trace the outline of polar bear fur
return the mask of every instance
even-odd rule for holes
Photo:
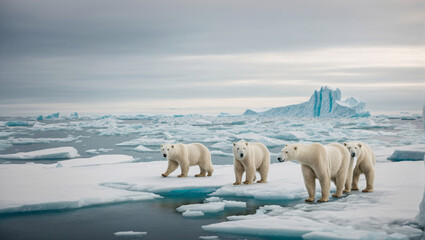
[[[375,156],[371,148],[367,145],[363,143],[359,142],[351,142],[347,143],[343,143],[350,153],[351,161],[349,171],[349,175],[347,178],[347,184],[349,188],[351,185],[351,190],[355,191],[359,190],[358,185],[360,174],[364,174],[366,179],[366,188],[361,191],[366,192],[373,192],[374,186],[375,171],[375,167],[376,161]],[[353,169],[354,158],[357,158],[357,161],[354,167],[354,172]]]
[[[318,179],[321,186],[322,196],[317,202],[325,202],[329,200],[330,190],[330,182],[333,181],[336,186],[336,192],[332,197],[341,197],[346,179],[350,161],[350,156],[348,150],[342,145],[337,143],[333,143],[324,146],[318,143],[314,143],[310,145],[304,144],[296,144],[286,145],[282,150],[278,157],[279,162],[291,161],[294,160],[300,162],[305,184],[309,197],[304,201],[313,202],[315,198],[315,180]]]
[[[256,178],[256,171],[260,172],[261,179],[256,183],[266,183],[270,164],[270,156],[269,152],[267,148],[264,144],[255,142],[251,143],[245,142],[243,139],[238,142],[233,144],[234,164],[234,169],[236,181],[232,184],[237,185],[241,184],[242,178],[243,173],[246,172],[246,181],[242,182],[245,184],[250,184],[254,182]]]
[[[200,169],[200,173],[194,176],[197,177],[205,177],[207,172],[210,177],[214,170],[211,160],[211,155],[208,149],[202,144],[198,143],[184,144],[179,143],[177,144],[165,144],[161,145],[161,153],[163,157],[168,159],[168,167],[165,173],[162,174],[163,177],[167,177],[170,174],[180,165],[181,173],[178,177],[187,177],[190,166],[198,165]]]

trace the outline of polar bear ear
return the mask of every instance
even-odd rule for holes
[[[362,144],[360,143],[358,145],[360,149],[362,146]]]
[[[163,146],[163,144],[161,144],[161,149]]]
[[[237,143],[233,142],[233,146],[236,146],[236,144]]]
[[[246,146],[248,146],[248,142],[246,142]]]
[[[174,148],[174,145],[170,146],[173,148]]]
[[[297,146],[296,147],[295,145],[294,150],[297,150]]]
[[[347,144],[348,143],[344,142],[344,146],[347,146]]]
[[[285,144],[285,147],[289,146],[287,145],[289,144]]]

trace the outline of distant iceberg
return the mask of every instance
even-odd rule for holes
[[[365,107],[365,103],[353,97],[348,98],[342,101],[341,98],[341,93],[340,89],[333,89],[326,86],[319,90],[315,90],[309,101],[303,103],[281,107],[273,108],[269,110],[260,112],[250,109],[246,110],[243,115],[250,116],[282,117],[280,116],[291,117],[322,117],[326,118],[349,117],[369,117],[370,115],[369,111],[364,111]]]

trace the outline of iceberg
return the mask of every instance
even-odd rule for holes
[[[282,117],[322,117],[326,118],[349,117],[369,117],[370,115],[369,111],[364,111],[365,107],[365,103],[353,97],[348,98],[344,100],[341,100],[341,93],[340,89],[334,89],[324,86],[319,91],[315,90],[309,101],[303,103],[281,107],[273,108],[263,112],[257,112],[251,109],[246,110],[243,115],[248,116]]]
[[[6,154],[0,155],[0,159],[17,160],[37,160],[44,159],[42,160],[55,159],[65,159],[74,158],[79,156],[78,152],[75,148],[71,147],[61,147],[57,148],[53,148],[34,151],[28,152],[21,152],[13,154]]]
[[[395,150],[392,155],[387,158],[388,160],[395,161],[422,161],[424,160],[425,152],[421,151],[415,151],[399,150]]]
[[[74,112],[70,114],[70,118],[73,119],[79,119],[79,116],[77,112]]]
[[[47,116],[46,117],[45,119],[58,119],[60,114],[59,112],[55,113],[54,113]]]

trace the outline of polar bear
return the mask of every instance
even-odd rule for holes
[[[333,143],[324,146],[318,143],[314,143],[312,144],[295,144],[287,145],[283,148],[278,157],[278,161],[282,162],[294,160],[300,162],[305,184],[309,197],[304,201],[309,202],[313,202],[315,198],[315,179],[317,178],[321,184],[322,196],[317,202],[325,202],[329,200],[330,190],[330,182],[333,181],[336,186],[336,192],[331,196],[336,197],[341,197],[346,179],[350,161],[350,155],[347,149],[342,145],[338,143]]]
[[[260,172],[261,179],[256,183],[266,183],[270,164],[270,156],[269,152],[267,148],[264,144],[255,142],[251,143],[245,142],[243,139],[238,142],[233,144],[234,164],[234,169],[236,181],[232,184],[237,185],[241,184],[242,178],[243,173],[246,172],[246,181],[242,182],[245,184],[250,184],[254,182],[256,178],[256,171]]]
[[[351,162],[349,170],[349,178],[347,178],[347,185],[354,191],[359,190],[358,185],[360,174],[364,174],[366,179],[366,188],[361,191],[364,192],[373,192],[374,186],[375,170],[374,172],[375,166],[376,161],[375,156],[371,148],[367,145],[363,143],[359,142],[350,142],[348,143],[343,143],[350,153],[351,158]],[[357,162],[354,167],[354,172],[353,169],[353,163],[355,158],[357,158]],[[351,185],[351,180],[352,182],[352,188]]]
[[[200,173],[194,176],[197,177],[205,177],[207,172],[210,177],[214,170],[211,160],[211,155],[207,147],[202,144],[198,143],[184,144],[179,143],[177,144],[161,144],[161,153],[163,157],[168,159],[168,167],[165,173],[162,174],[163,177],[167,177],[170,174],[180,165],[181,173],[178,177],[187,177],[190,166],[198,165],[200,169]]]

